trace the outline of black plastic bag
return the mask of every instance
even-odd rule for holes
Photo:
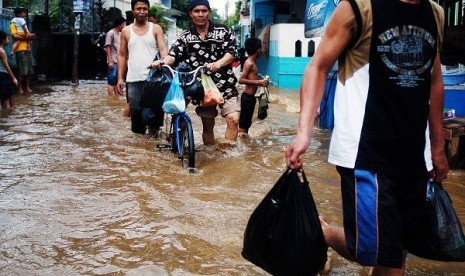
[[[181,86],[183,89],[185,98],[192,101],[195,103],[200,102],[204,97],[204,88],[201,82],[200,78],[200,74],[194,75],[190,73],[193,69],[189,64],[183,61],[179,63],[176,69],[179,73],[179,78]]]
[[[140,103],[139,103],[141,107],[152,108],[158,112],[162,111],[162,106],[167,93],[172,81],[173,77],[171,71],[165,67],[160,68],[162,69],[152,68],[150,69],[147,77],[143,85],[143,91],[141,96]]]
[[[465,261],[465,237],[462,229],[461,224],[453,207],[452,202],[448,194],[439,183],[428,182],[426,201],[426,212],[421,227],[421,231],[417,231],[421,237],[417,240],[421,241],[409,248],[409,252],[419,257],[433,260],[444,261]]]
[[[242,256],[246,259],[270,273],[274,275],[313,275],[318,273],[324,266],[327,259],[327,246],[325,242],[317,210],[305,175],[302,171],[303,183],[299,177],[298,172],[288,169],[280,178],[251,215],[244,234],[244,240]]]

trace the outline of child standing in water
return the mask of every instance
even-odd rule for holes
[[[256,61],[261,52],[262,43],[260,39],[251,37],[245,41],[245,49],[248,55],[247,59],[244,63],[243,69],[239,79],[239,84],[245,84],[245,89],[241,96],[241,109],[239,121],[239,135],[246,135],[252,123],[252,119],[256,103],[255,94],[259,86],[266,87],[269,82],[268,78],[262,79],[258,79],[258,71]]]
[[[8,64],[6,50],[5,52],[4,48],[8,43],[8,36],[4,31],[0,30],[0,90],[0,100],[2,109],[8,108],[8,103],[10,108],[14,108],[15,106],[14,93],[15,89],[13,89],[12,84],[13,82],[17,87],[18,82]]]
[[[15,8],[14,11],[15,16],[11,21],[11,23],[15,24],[17,31],[18,29],[18,34],[22,35],[26,37],[30,35],[25,18],[26,16],[26,10],[25,10],[21,8]],[[10,56],[12,57],[15,51],[18,47],[20,42],[20,40],[14,40],[14,41],[11,48]],[[29,49],[29,40],[28,42],[28,51]]]

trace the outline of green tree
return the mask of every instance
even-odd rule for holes
[[[44,1],[47,1],[45,0],[4,0],[3,3],[3,7],[5,8],[9,8],[22,7],[28,9],[28,13],[31,14],[42,14],[44,10]]]
[[[185,30],[188,29],[191,24],[191,20],[189,16],[188,15],[188,7],[190,0],[173,0],[172,5],[173,9],[175,9],[181,12],[186,13],[186,16],[183,16],[177,19],[176,23],[178,27]]]
[[[72,12],[73,4],[73,0],[50,0],[49,9],[49,15],[52,27],[52,31],[61,32],[71,32],[73,27],[74,19],[73,10]]]
[[[4,0],[3,2],[3,6],[7,8],[8,7],[18,7],[16,6],[28,8],[32,5],[33,0]]]
[[[153,16],[155,21],[156,22],[152,22],[155,23],[159,24],[165,33],[166,33],[168,26],[168,21],[164,18],[166,14],[166,10],[163,8],[157,5],[153,5],[150,7],[149,14],[149,21],[152,15]]]
[[[231,27],[238,24],[240,20],[240,13],[242,5],[241,1],[239,0],[240,1],[236,1],[235,6],[235,11],[232,17],[228,17],[227,20],[226,25],[229,27]]]

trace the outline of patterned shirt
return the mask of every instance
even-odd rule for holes
[[[209,20],[209,27],[204,40],[201,39],[199,34],[194,25],[188,30],[184,31],[170,49],[169,55],[176,59],[176,63],[184,61],[193,69],[205,64],[215,62],[223,58],[226,53],[230,53],[235,58],[236,54],[235,39],[226,26],[215,24]],[[219,90],[223,93],[223,97],[227,99],[239,95],[236,87],[237,79],[234,74],[232,69],[232,65],[229,64],[215,73],[207,72],[212,78]]]

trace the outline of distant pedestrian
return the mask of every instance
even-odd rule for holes
[[[248,38],[245,42],[245,49],[248,55],[247,59],[244,63],[242,73],[239,78],[239,84],[246,84],[244,92],[241,95],[241,110],[239,120],[239,135],[247,134],[252,123],[252,119],[256,103],[256,99],[255,95],[259,87],[264,87],[268,86],[269,82],[268,78],[259,79],[258,74],[258,69],[256,63],[257,58],[260,56],[262,44],[261,40],[253,37],[254,38]]]
[[[19,84],[11,69],[8,64],[6,50],[5,52],[4,48],[8,43],[8,36],[4,31],[0,30],[0,61],[1,59],[0,66],[0,100],[2,109],[7,109],[9,104],[9,108],[14,108],[16,104],[15,105],[14,94],[15,92],[12,83],[16,86]]]
[[[26,37],[31,34],[30,33],[28,29],[26,19],[25,21],[26,14],[26,10],[21,8],[15,8],[14,11],[15,16],[11,21],[11,23],[15,24],[16,27],[18,31],[18,35],[22,35],[22,36]],[[19,46],[20,42],[21,41],[14,38],[13,37],[13,41],[11,49],[10,55],[12,58],[15,51],[16,51]],[[28,48],[29,46],[29,41],[28,43]]]
[[[33,92],[30,88],[30,78],[34,73],[32,57],[32,53],[29,46],[30,41],[36,38],[35,34],[31,33],[25,36],[24,33],[20,32],[13,21],[10,24],[10,31],[11,35],[15,40],[19,40],[19,44],[15,51],[16,55],[16,59],[18,67],[19,72],[18,79],[18,93],[23,95],[22,82],[25,78],[25,91],[29,94]],[[22,16],[23,17],[27,16],[25,9],[16,9],[14,13]]]
[[[117,94],[116,86],[117,82],[117,61],[120,44],[120,34],[125,25],[126,20],[122,17],[117,17],[113,22],[113,28],[107,32],[105,42],[105,46],[107,57],[108,72],[107,76],[108,90],[108,95],[112,96]]]

